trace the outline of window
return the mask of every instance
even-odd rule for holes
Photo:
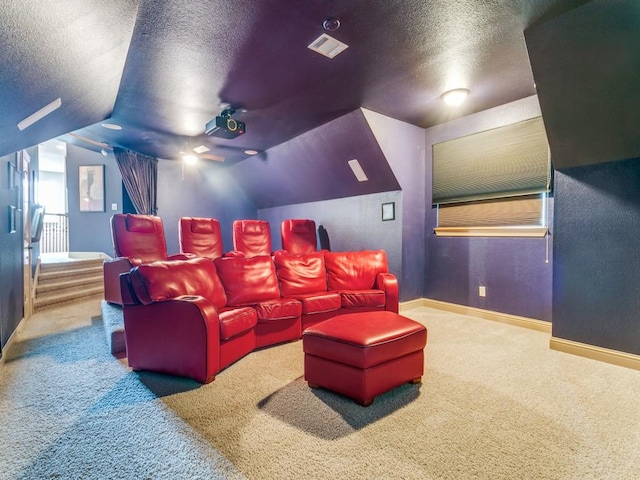
[[[544,236],[547,230],[545,210],[547,194],[550,190],[552,172],[548,144],[541,116],[529,120],[433,145],[433,203],[438,209],[437,235],[458,236]]]

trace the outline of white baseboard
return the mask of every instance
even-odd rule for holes
[[[4,364],[8,354],[19,333],[21,332],[26,322],[25,318],[23,317],[11,335],[2,349],[2,356],[0,359],[0,367]]]
[[[410,301],[400,302],[399,305],[399,310],[400,312],[417,308],[424,306],[423,304],[423,300],[424,299],[420,298],[419,299],[409,300]]]
[[[498,312],[446,302],[431,299],[422,298],[400,303],[400,311],[423,306],[452,312],[467,315],[478,317],[489,320],[535,330],[551,334],[551,322],[534,319]]]
[[[544,321],[497,312],[425,298],[421,298],[400,303],[400,312],[420,307],[428,307],[482,318],[512,325],[531,329],[551,334],[551,322]],[[549,344],[550,349],[587,358],[636,370],[640,370],[640,355],[637,355],[582,343],[551,336]]]
[[[636,355],[628,353],[568,340],[555,337],[551,337],[549,345],[550,349],[562,352],[584,357],[636,370],[640,370],[640,355]]]

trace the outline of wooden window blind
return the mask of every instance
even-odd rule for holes
[[[545,213],[545,194],[540,195],[457,204],[438,205],[438,225],[434,232],[439,236],[544,236],[547,231]]]

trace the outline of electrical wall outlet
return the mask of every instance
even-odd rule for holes
[[[478,289],[478,295],[481,297],[486,297],[486,287],[484,286],[479,286]]]

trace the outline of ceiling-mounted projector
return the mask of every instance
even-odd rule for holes
[[[223,110],[221,114],[208,122],[205,127],[205,134],[216,137],[228,139],[233,139],[245,133],[245,123],[241,121],[233,119],[232,116],[235,111],[232,107],[227,109]]]

